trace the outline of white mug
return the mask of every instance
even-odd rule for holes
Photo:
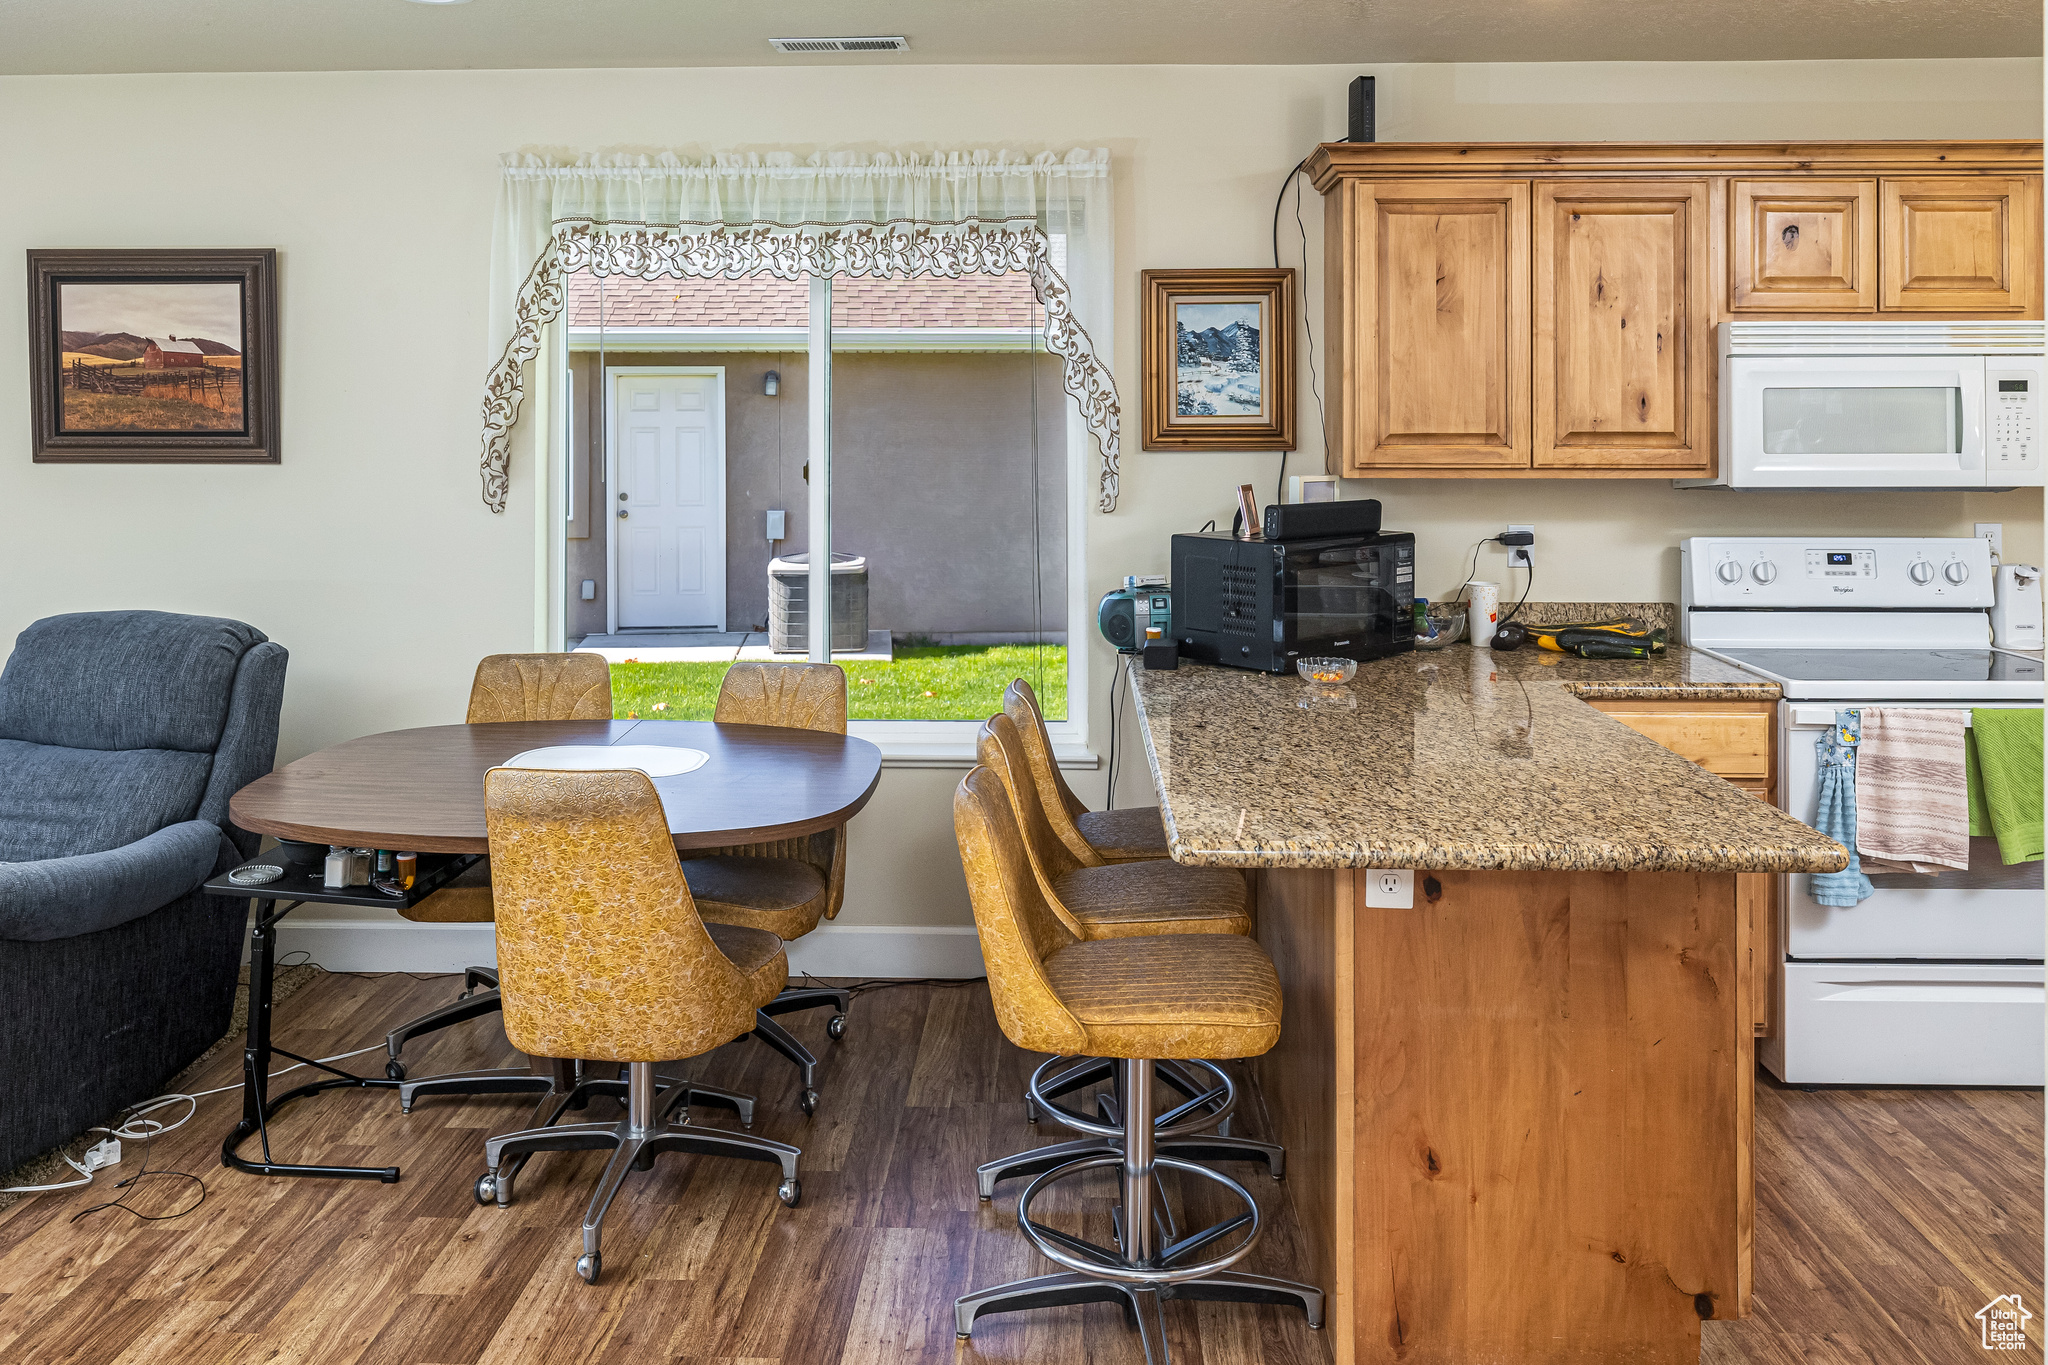
[[[1467,625],[1469,638],[1474,647],[1491,649],[1493,637],[1498,628],[1499,589],[1497,584],[1489,581],[1471,580],[1465,586],[1468,603]]]

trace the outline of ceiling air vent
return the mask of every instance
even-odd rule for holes
[[[853,52],[880,52],[909,50],[908,38],[900,36],[865,36],[861,37],[807,37],[773,38],[769,40],[774,50],[787,54],[803,54]]]

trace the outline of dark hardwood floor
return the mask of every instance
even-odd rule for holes
[[[899,987],[862,996],[843,1045],[825,1041],[823,1012],[787,1021],[826,1058],[823,1104],[810,1121],[795,1108],[794,1072],[764,1047],[742,1040],[685,1071],[760,1096],[757,1131],[804,1147],[803,1205],[787,1211],[774,1199],[772,1166],[673,1156],[631,1179],[606,1224],[605,1277],[593,1288],[574,1276],[578,1224],[602,1154],[542,1156],[527,1171],[512,1209],[478,1208],[469,1196],[486,1134],[522,1123],[526,1105],[497,1099],[426,1101],[402,1117],[390,1092],[330,1092],[287,1109],[272,1134],[289,1159],[401,1163],[400,1184],[259,1179],[221,1169],[218,1142],[240,1105],[232,1092],[205,1100],[193,1122],[154,1144],[149,1164],[202,1176],[208,1198],[184,1217],[150,1223],[112,1209],[69,1220],[115,1193],[108,1187],[23,1200],[0,1214],[0,1362],[210,1365],[554,1365],[857,1365],[936,1360],[1136,1365],[1135,1344],[1114,1307],[1072,1308],[984,1319],[971,1346],[955,1344],[948,1307],[964,1289],[1046,1271],[1014,1227],[1014,1185],[991,1207],[976,1201],[971,1170],[979,1160],[1032,1142],[1018,1096],[1030,1061],[997,1033],[984,987]],[[2042,1261],[2042,1121],[2040,1092],[1830,1092],[1811,1094],[1763,1086],[1758,1103],[1759,1212],[1754,1317],[1706,1325],[1702,1359],[1712,1365],[1931,1365],[1983,1359],[1971,1315],[1997,1293],[2019,1293],[2038,1312]],[[451,996],[457,980],[325,976],[279,1007],[281,1044],[317,1056],[364,1046],[393,1024]],[[1169,1305],[1175,1359],[1183,1365],[1318,1365],[1328,1351],[1297,1314],[1273,1307]],[[1238,1167],[1271,1219],[1248,1269],[1304,1275],[1286,1187]],[[514,1062],[497,1027],[478,1023],[442,1035],[408,1056],[416,1073]],[[1107,1176],[1041,1205],[1075,1230],[1105,1241],[1114,1191]],[[145,1213],[175,1212],[197,1191],[188,1181],[151,1179],[130,1201]],[[226,1049],[192,1087],[231,1084],[240,1053]]]

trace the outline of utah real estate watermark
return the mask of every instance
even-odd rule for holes
[[[1974,1315],[1981,1327],[1981,1344],[1986,1351],[2007,1351],[2026,1350],[2028,1343],[2024,1326],[2034,1315],[2024,1308],[2019,1294],[2000,1295]]]

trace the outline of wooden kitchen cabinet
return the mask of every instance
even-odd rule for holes
[[[1710,478],[1716,468],[1717,324],[1732,318],[2041,317],[2042,148],[2039,141],[1808,143],[1338,143],[1321,146],[1306,165],[1325,202],[1325,321],[1330,339],[1328,472],[1357,478]]]
[[[1878,307],[1878,181],[1873,178],[1842,181],[1734,180],[1729,185],[1729,309],[1736,314],[1870,313]]]
[[[1342,279],[1345,294],[1333,332],[1333,367],[1359,376],[1336,395],[1339,429],[1357,467],[1459,468],[1526,467],[1529,463],[1528,426],[1529,341],[1528,246],[1529,185],[1522,181],[1351,184],[1345,197],[1350,230],[1331,238],[1345,254],[1331,276]]]
[[[1710,465],[1712,365],[1710,326],[1708,188],[1705,181],[1606,180],[1538,183],[1534,191],[1532,280],[1534,336],[1532,355],[1534,407],[1533,467],[1545,468],[1696,470]]]
[[[2020,313],[2034,297],[2033,276],[2040,250],[2036,205],[2038,178],[1947,177],[1882,181],[1882,308],[1889,311]]]
[[[1777,772],[1775,702],[1677,702],[1593,701],[1590,705],[1768,804],[1775,804]],[[1748,925],[1743,953],[1749,975],[1752,1030],[1757,1037],[1771,1036],[1776,1026],[1775,1012],[1783,958],[1778,946],[1782,878],[1775,874],[1742,874],[1737,877],[1739,902]]]

